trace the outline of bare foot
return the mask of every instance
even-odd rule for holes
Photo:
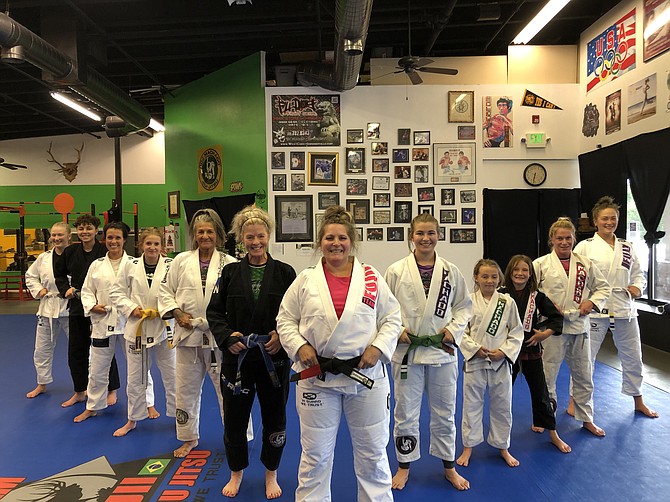
[[[409,474],[409,468],[403,468],[399,467],[396,473],[392,479],[392,489],[401,490],[404,488],[408,480]]]
[[[116,404],[117,402],[117,391],[115,390],[110,390],[112,391],[108,391],[107,400],[107,406],[112,406]]]
[[[549,430],[549,434],[551,439],[552,444],[554,444],[561,452],[566,453],[571,453],[571,447],[561,439],[555,430]]]
[[[566,412],[569,415],[573,417],[575,416],[574,405],[574,401],[572,397],[570,397],[568,406]]]
[[[282,491],[277,481],[277,471],[266,470],[265,480],[266,490],[266,499],[273,499],[278,498],[282,495]]]
[[[190,451],[198,445],[198,440],[192,440],[188,441],[184,441],[182,445],[178,449],[174,450],[174,457],[178,458],[182,458],[187,456]]]
[[[520,462],[515,458],[511,455],[507,449],[499,449],[502,458],[504,459],[508,466],[512,467],[516,467],[520,465]]]
[[[160,413],[158,412],[154,406],[149,406],[148,409],[148,415],[150,419],[156,419],[160,417]]]
[[[127,433],[136,428],[136,422],[131,420],[127,420],[129,421],[122,427],[116,430],[113,434],[114,437],[121,437],[126,435]]]
[[[74,418],[74,423],[78,423],[82,422],[91,417],[97,416],[97,412],[93,410],[88,410],[87,408],[84,412]]]
[[[641,395],[639,396],[634,396],[635,404],[635,411],[643,414],[651,418],[657,418],[660,416],[659,413],[651,409],[646,406]],[[32,396],[27,396],[30,397]]]
[[[539,427],[532,425],[531,428],[532,431],[536,433],[543,433],[545,428]]]
[[[461,491],[470,489],[470,482],[458,474],[455,468],[444,468],[444,474],[445,478],[452,484],[454,488]]]
[[[73,396],[69,399],[61,404],[61,406],[65,408],[73,405],[80,402],[84,402],[86,399],[86,393],[87,392],[84,391],[80,392],[75,392]]]
[[[467,467],[469,464],[470,456],[471,458],[472,448],[470,447],[464,447],[462,454],[460,455],[456,461],[457,464],[461,466]]]
[[[604,437],[605,435],[605,431],[596,425],[592,422],[584,422],[583,424],[583,428],[590,432],[594,435],[600,437]]]
[[[229,482],[223,487],[222,492],[223,495],[231,498],[236,496],[239,492],[239,491],[243,476],[243,470],[238,471],[231,471],[231,476]],[[267,472],[266,474],[266,495],[267,493]],[[276,485],[276,479],[275,482]]]
[[[28,398],[33,398],[45,392],[46,392],[46,385],[40,384],[38,384],[35,389],[27,393],[26,396]]]

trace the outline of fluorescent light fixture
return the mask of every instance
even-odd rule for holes
[[[148,126],[156,132],[161,132],[165,131],[165,126],[159,122],[152,118],[151,118]]]
[[[550,0],[545,6],[528,24],[515,38],[512,42],[514,44],[526,44],[535,37],[535,35],[545,27],[567,4],[571,0]]]
[[[650,22],[645,28],[643,36],[645,40],[647,39],[657,32],[666,24],[670,23],[670,6],[668,6]]]
[[[50,92],[51,96],[58,101],[73,109],[86,116],[96,121],[101,122],[102,118],[97,114],[85,108],[78,103],[70,99],[64,95],[60,93],[56,92]]]

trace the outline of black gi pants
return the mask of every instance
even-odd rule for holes
[[[90,318],[83,316],[69,316],[68,364],[73,382],[75,392],[82,392],[87,391],[89,362],[89,356],[91,341],[91,325]],[[116,390],[120,388],[119,374],[115,357],[112,360],[109,375],[109,380],[108,391]]]
[[[532,404],[533,426],[544,428],[548,430],[556,430],[556,425],[555,414],[550,399],[547,387],[543,368],[542,359],[517,360],[514,364],[512,377],[514,383],[519,372],[522,372],[527,382],[530,392]]]

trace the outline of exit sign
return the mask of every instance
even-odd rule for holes
[[[526,147],[531,148],[542,148],[547,146],[547,140],[546,133],[529,133],[525,135],[525,141]]]

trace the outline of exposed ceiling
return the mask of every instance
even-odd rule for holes
[[[334,0],[207,0],[0,0],[0,7],[14,20],[45,39],[50,25],[69,33],[66,22],[52,22],[58,14],[77,25],[78,38],[89,46],[87,63],[144,106],[154,118],[163,121],[163,94],[259,51],[267,51],[268,79],[273,79],[273,65],[322,55],[334,49]],[[408,54],[408,18],[411,22],[412,55],[437,57],[458,56],[503,55],[512,39],[547,0],[409,0],[376,0],[373,5],[365,51],[365,62],[372,56],[400,57]],[[27,63],[11,64],[2,62],[0,66],[0,140],[78,133],[105,134],[102,127],[52,99],[48,93],[53,87],[43,82],[40,70]],[[581,33],[620,0],[572,0],[554,20],[530,43],[540,45],[577,44]],[[495,11],[499,7],[499,18],[483,20]],[[454,3],[450,16],[445,14]]]

